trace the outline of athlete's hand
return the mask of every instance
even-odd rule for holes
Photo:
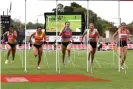
[[[5,42],[6,41],[2,40],[2,44],[5,44]]]
[[[41,41],[43,44],[47,42],[44,40]]]
[[[83,43],[83,37],[81,37],[81,43]]]
[[[32,44],[32,40],[28,40],[30,41],[28,42]]]
[[[115,44],[115,40],[112,40],[112,44]]]
[[[132,40],[130,39],[132,38],[128,38],[128,41]]]
[[[72,40],[72,43],[74,43],[74,40]]]

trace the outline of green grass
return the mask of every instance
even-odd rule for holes
[[[76,51],[75,61],[74,61],[76,65],[76,68],[73,68],[73,66],[71,64],[66,67],[68,68],[63,68],[61,62],[61,55],[60,53],[60,58],[61,74],[83,74],[89,76],[91,76],[104,79],[111,80],[110,82],[47,82],[41,83],[43,82],[33,83],[2,83],[2,88],[0,89],[133,89],[133,50],[128,51],[128,54],[126,64],[128,67],[125,74],[124,70],[120,72],[118,72],[118,67],[117,69],[118,60],[116,56],[115,58],[114,65],[111,64],[113,64],[112,55],[112,51],[102,52],[97,52],[95,57],[93,73],[91,74],[89,71],[87,74],[86,69],[86,51],[82,51]],[[24,72],[24,68],[22,68],[22,64],[20,59],[19,58],[19,52],[17,52],[15,62],[12,64],[5,65],[4,63],[6,54],[5,52],[2,52],[2,74],[55,74],[59,73],[55,71],[55,62],[56,64],[55,55],[55,51],[51,51],[49,55],[49,53],[47,53],[47,56],[50,68],[47,68],[46,64],[44,64],[44,59],[42,59],[41,66],[42,69],[41,70],[37,70],[36,68],[36,64],[37,60],[38,59],[34,58],[32,51],[27,51],[27,73]],[[73,50],[71,56],[73,60],[74,58],[74,52]],[[98,65],[98,63],[97,65],[96,60],[100,63],[101,67],[100,69]]]
[[[81,20],[81,16],[77,15],[62,15],[64,16],[63,19],[59,20],[58,19],[57,25],[58,29],[57,27],[58,31],[58,32],[63,29],[64,25],[65,27],[65,22],[69,20]],[[50,20],[49,19],[49,23],[47,20],[46,24],[46,28],[47,32],[55,32],[56,30],[56,21]],[[76,28],[81,28],[81,21],[70,21],[70,27],[74,33],[75,31],[76,33]],[[55,18],[55,16],[51,16],[53,15],[50,16]],[[76,16],[76,19],[73,17]]]

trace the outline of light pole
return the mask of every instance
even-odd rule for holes
[[[36,19],[37,25],[39,23],[38,18],[45,15],[41,14],[38,14],[40,15],[37,15],[37,21]]]
[[[118,28],[122,21],[122,18],[113,18],[111,19],[117,19],[119,22],[116,23],[115,21],[115,24],[118,24]]]

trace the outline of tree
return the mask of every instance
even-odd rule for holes
[[[57,7],[57,12],[64,12],[64,5],[62,4],[58,4]],[[52,11],[55,12],[56,12],[56,8],[53,8]]]
[[[72,2],[70,7],[75,8],[82,8],[82,6],[74,2]]]
[[[55,12],[56,12],[56,8],[53,8],[52,11]]]
[[[91,10],[88,11],[89,13],[88,12],[89,16],[89,20],[88,18],[89,22],[90,23],[94,23],[96,28],[97,28],[101,36],[102,35],[103,35],[105,31],[106,30],[110,27],[114,27],[113,23],[103,19],[100,17],[98,17],[96,13],[95,13]],[[58,5],[60,9],[64,7],[64,12],[81,12],[85,13],[86,17],[87,20],[87,9],[82,7],[82,6],[74,2],[73,2],[69,5],[71,6],[63,6],[62,4],[58,4]],[[55,7],[52,11],[56,12],[54,11],[56,11]],[[57,11],[60,12],[60,10]]]
[[[131,23],[127,24],[127,27],[132,27],[133,29],[133,20]]]
[[[58,12],[64,12],[64,5],[62,4],[58,4],[57,7]]]
[[[72,11],[75,12],[86,12],[86,9],[84,8],[76,8]]]
[[[64,8],[64,12],[73,12],[73,8],[69,6],[65,6]]]

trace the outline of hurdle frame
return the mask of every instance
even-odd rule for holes
[[[27,65],[27,61],[26,63],[27,60],[26,55],[27,57],[26,53],[27,54],[26,50],[27,52],[26,47],[26,32],[27,26],[26,28],[27,18],[27,0],[25,0],[25,48],[24,46],[25,50],[24,48],[25,52],[25,59],[24,63],[25,61],[24,65],[25,63],[24,68],[25,74],[27,71],[27,67],[26,69]]]
[[[57,22],[58,20],[57,19],[58,11],[57,13],[58,0],[56,0],[56,72],[59,72],[60,74],[60,69],[59,56],[59,52],[57,38],[58,40],[58,33],[57,28],[58,30],[57,25],[58,27]]]

